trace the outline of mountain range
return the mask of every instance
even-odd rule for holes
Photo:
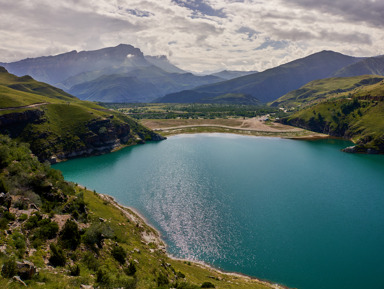
[[[322,51],[261,72],[249,71],[222,71],[208,75],[196,75],[185,71],[172,64],[165,56],[145,56],[141,50],[130,45],[121,44],[115,47],[104,48],[99,50],[78,52],[74,51],[58,55],[26,59],[10,63],[0,63],[9,71],[19,76],[27,74],[40,81],[46,82],[84,100],[108,102],[131,102],[188,103],[223,103],[246,104],[267,103],[272,102],[289,92],[299,88],[309,82],[314,80],[332,77],[343,77],[369,74],[384,75],[384,56],[365,58],[352,57],[331,51]]]
[[[208,94],[215,97],[229,93],[246,94],[258,99],[263,103],[267,103],[278,98],[292,90],[296,89],[313,80],[329,77],[345,67],[358,62],[361,59],[330,51],[322,51],[301,59],[296,60],[283,65],[260,72],[240,77],[226,81],[209,85],[202,86],[189,91],[183,91],[164,96],[156,101],[159,102],[176,102],[186,94],[189,95],[190,102],[199,102],[200,98],[206,94]]]
[[[30,58],[10,63],[0,63],[4,67],[10,72],[18,76],[29,75],[35,79],[58,87],[80,98],[94,101],[117,102],[149,102],[154,99],[170,93],[216,82],[226,80],[218,76],[198,76],[183,70],[171,64],[165,56],[145,56],[141,50],[130,45],[122,44],[116,46],[93,51],[73,51],[59,55],[34,58]]]

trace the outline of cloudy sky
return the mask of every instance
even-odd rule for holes
[[[186,70],[201,71],[228,69],[235,70],[263,70],[323,50],[331,50],[354,56],[371,56],[384,54],[384,0],[378,0],[54,0],[0,0],[0,62],[8,62],[30,57],[57,54],[74,50],[92,50],[124,43],[140,48],[146,55],[166,55],[171,62]]]

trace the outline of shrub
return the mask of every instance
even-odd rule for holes
[[[77,247],[80,243],[81,238],[77,223],[71,220],[67,220],[61,232],[60,233],[60,242],[63,247],[69,249],[76,250]]]
[[[213,284],[210,282],[204,282],[201,286],[201,288],[215,288],[214,284]]]
[[[26,214],[21,214],[18,220],[21,222],[22,222],[28,219],[28,215]]]
[[[83,238],[84,243],[92,248],[94,248],[94,244],[98,246],[98,248],[102,248],[102,241],[106,238],[112,238],[114,235],[112,228],[108,225],[103,223],[99,224],[94,224],[86,230],[84,235]]]
[[[157,284],[159,287],[164,285],[168,285],[169,283],[168,277],[163,273],[161,271],[157,277]]]
[[[6,260],[3,265],[2,267],[1,274],[4,278],[9,278],[13,277],[16,273],[16,262],[14,258],[9,258],[11,259]]]
[[[83,260],[84,264],[90,269],[94,271],[97,271],[100,266],[99,262],[91,252],[88,252],[84,255]]]
[[[5,211],[3,214],[3,217],[10,221],[15,221],[15,219],[16,219],[14,214],[10,213],[9,211]]]
[[[15,232],[12,236],[13,241],[16,248],[17,249],[21,250],[25,250],[26,246],[25,239],[24,235],[18,232]]]
[[[62,249],[56,245],[52,243],[50,246],[51,254],[49,261],[54,267],[59,266],[64,266],[66,263],[66,258]]]
[[[41,239],[51,239],[55,238],[59,230],[59,227],[57,223],[52,221],[48,219],[44,219],[40,222],[39,223],[40,227],[37,232],[40,236]]]
[[[80,268],[77,264],[73,266],[69,266],[70,275],[73,276],[79,276],[80,274]]]
[[[9,222],[7,219],[2,217],[1,219],[0,217],[0,228],[1,230],[5,230],[6,229]]]
[[[183,273],[179,271],[176,275],[178,276],[176,277],[183,279],[181,278],[185,278],[185,274],[183,274]]]
[[[28,230],[30,230],[37,227],[38,226],[38,222],[42,219],[41,215],[38,213],[36,213],[31,216],[30,216],[24,225],[24,228]]]
[[[130,262],[130,263],[127,268],[124,269],[124,272],[129,276],[133,276],[136,272],[137,271],[136,267],[133,262]]]
[[[34,233],[32,237],[34,246],[37,247],[42,244],[46,240],[55,238],[59,230],[59,227],[57,223],[52,221],[48,219],[42,219],[40,222],[39,220],[37,225],[38,227],[34,232]]]
[[[120,264],[124,264],[127,254],[124,249],[124,248],[118,245],[114,246],[111,252],[112,255]]]
[[[110,283],[110,278],[109,274],[105,271],[101,269],[99,269],[96,274],[96,282],[101,284],[105,284],[105,285],[109,283]]]

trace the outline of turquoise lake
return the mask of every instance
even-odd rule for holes
[[[170,254],[179,257],[202,261],[224,270],[239,272],[292,287],[304,289],[384,289],[384,156],[348,154],[339,150],[351,143],[337,140],[300,141],[275,138],[262,138],[223,134],[174,135],[165,141],[130,147],[111,154],[68,161],[53,166],[62,171],[66,179],[115,197],[121,203],[135,208],[145,216],[149,222],[161,232]]]

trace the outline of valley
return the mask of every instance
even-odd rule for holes
[[[242,154],[243,164],[237,164],[239,170],[248,161],[258,164],[258,159],[270,155],[267,162],[242,173],[239,178],[247,176],[243,183],[266,173],[265,178],[274,177],[274,172],[281,168],[271,166],[270,160],[291,157],[282,146],[268,151],[278,143],[292,139],[317,140],[290,147],[293,152],[299,147],[296,157],[281,165],[283,176],[306,152],[314,150],[311,159],[319,146],[325,151],[331,150],[335,157],[353,162],[353,156],[342,153],[384,154],[384,64],[382,56],[358,58],[331,51],[323,51],[262,71],[225,70],[207,74],[196,74],[180,69],[163,56],[151,56],[130,45],[121,45],[90,51],[73,51],[53,56],[30,58],[10,63],[1,63],[0,72],[0,202],[0,260],[2,275],[0,286],[39,288],[42,284],[46,288],[79,288],[172,288],[185,289],[208,288],[283,288],[282,286],[236,274],[227,274],[192,260],[202,260],[214,265],[221,264],[230,271],[237,271],[236,261],[227,264],[213,253],[208,259],[180,254],[185,260],[170,257],[159,233],[137,214],[104,194],[115,194],[109,191],[116,183],[118,192],[123,181],[133,176],[135,180],[125,185],[123,192],[147,194],[165,185],[160,193],[190,192],[181,202],[185,212],[189,204],[182,203],[199,190],[195,185],[211,179],[200,178],[194,166],[188,167],[202,148],[214,138],[220,139],[214,146],[226,145],[219,160],[227,161],[249,142],[249,155],[257,154],[254,160]],[[101,181],[102,195],[74,182],[65,181],[60,173],[49,165],[77,158],[86,163],[84,170],[78,171],[78,175],[105,166],[115,173],[119,156],[131,156],[124,165],[131,168],[110,185],[109,173],[103,172],[95,181]],[[146,206],[140,208],[157,221],[156,228],[171,234],[164,240],[174,245],[185,232],[182,223],[170,228],[178,208],[155,216]],[[142,148],[167,147],[166,137],[171,137],[175,150],[195,144],[185,152],[195,152],[185,161],[182,153],[167,166],[168,160],[174,157],[172,152],[150,157],[149,151],[136,161],[136,152]],[[216,220],[212,210],[199,208],[205,217],[193,216],[201,228]],[[200,241],[180,244],[175,251],[197,246],[212,238],[203,233]],[[162,167],[154,184],[151,180],[139,183],[149,172],[148,163],[151,169]],[[224,173],[218,177],[226,183],[233,161],[213,170]],[[169,198],[177,199],[177,195],[157,197],[155,204],[150,196],[146,203],[156,208]],[[281,284],[292,278],[283,275],[292,268],[286,263],[278,273]],[[250,265],[244,268],[251,276],[268,269]],[[215,164],[215,155],[219,149],[202,156],[202,164],[209,158]],[[247,194],[260,185],[261,179],[246,189]],[[287,184],[270,192],[283,192],[293,184]],[[306,186],[318,185],[317,173],[313,173],[314,180]],[[111,163],[101,161],[101,155],[111,157]],[[363,156],[363,168],[373,156]],[[237,192],[238,180],[233,180],[236,185],[229,193]],[[203,246],[210,254],[217,249]],[[211,232],[224,225],[219,221]],[[70,229],[76,238],[67,237]],[[289,284],[301,283],[299,275],[296,280]],[[262,263],[271,257],[259,257]],[[267,279],[275,280],[273,276],[266,273]],[[268,137],[249,139],[244,136]],[[173,173],[164,179],[165,171]],[[182,229],[172,236],[174,228]],[[375,178],[373,188],[380,185]],[[186,175],[177,175],[187,168]],[[233,231],[227,234],[233,239]],[[172,202],[163,206],[172,207]]]

